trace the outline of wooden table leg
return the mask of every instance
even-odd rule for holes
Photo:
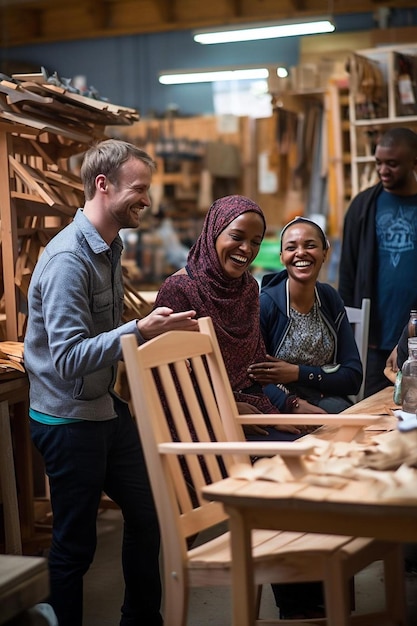
[[[14,461],[10,424],[9,407],[7,400],[0,402],[0,495],[3,506],[3,510],[5,541],[5,550],[7,554],[13,554],[20,555],[22,552],[22,547],[19,518]]]
[[[5,402],[10,418],[12,442],[15,453],[14,457],[15,473],[15,482],[17,486],[17,497],[20,522],[20,529],[22,549],[24,554],[37,554],[50,545],[50,532],[36,532],[35,522],[33,454],[34,449],[30,433],[28,412],[29,404],[28,391],[29,387],[27,377],[18,372],[14,377],[4,376],[0,381],[0,403]]]
[[[232,570],[232,594],[233,626],[253,626],[255,622],[255,592],[254,575],[252,558],[251,535],[251,530],[245,522],[245,517],[234,510],[225,507],[229,517],[229,526],[231,534]]]
[[[13,404],[13,432],[15,444],[22,462],[16,463],[16,476],[19,487],[18,495],[21,525],[22,537],[23,542],[33,536],[35,522],[34,517],[34,502],[33,479],[32,456],[32,443],[29,430],[28,409],[27,401],[23,401]]]

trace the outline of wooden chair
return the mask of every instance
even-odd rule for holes
[[[371,299],[363,299],[362,301],[361,308],[349,307],[345,307],[348,319],[353,328],[355,339],[359,352],[363,369],[363,378],[361,388],[356,396],[351,396],[351,399],[356,403],[363,399],[364,395],[365,379],[367,362],[368,344]]]
[[[7,399],[0,402],[0,508],[3,512],[4,540],[4,552],[8,554],[22,555],[22,547],[19,514],[17,495],[15,469],[10,424],[9,408]]]
[[[295,477],[305,471],[301,455],[310,451],[308,443],[245,442],[242,428],[239,424],[235,402],[210,318],[199,319],[200,333],[168,332],[138,347],[135,335],[122,336],[122,345],[134,412],[141,438],[154,496],[161,530],[164,579],[164,626],[186,626],[189,587],[231,584],[230,534],[226,532],[190,548],[191,540],[204,531],[211,531],[227,519],[223,509],[219,504],[202,500],[201,487],[227,476],[233,463],[250,463],[249,455],[266,455],[280,454]],[[333,613],[327,622],[332,626],[344,626],[349,623],[350,605],[349,590],[351,577],[373,561],[383,559],[386,567],[387,607],[393,621],[382,622],[381,615],[373,615],[369,623],[404,624],[404,593],[401,551],[398,546],[365,539],[293,532],[255,531],[252,537],[255,577],[258,588],[258,610],[261,585],[272,582],[324,581],[327,596],[336,594],[336,601],[330,603]],[[279,620],[280,624],[296,625],[294,621]],[[337,604],[337,620],[332,618]],[[258,622],[272,625],[272,620]]]

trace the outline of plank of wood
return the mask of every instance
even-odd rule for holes
[[[31,128],[37,129],[39,133],[51,133],[55,135],[62,135],[62,136],[77,142],[81,142],[88,145],[91,140],[91,137],[71,129],[71,132],[66,126],[55,124],[48,124],[32,118],[31,116],[8,111],[1,111],[1,117],[11,122]]]
[[[5,624],[25,610],[29,609],[38,603],[46,600],[49,593],[49,577],[47,563],[46,559],[39,557],[0,555],[0,603],[1,607],[0,616],[0,624]]]

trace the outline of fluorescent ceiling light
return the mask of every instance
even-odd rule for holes
[[[276,71],[278,77],[282,78],[286,78],[288,76],[288,72],[286,68],[282,67],[278,67]]]
[[[194,40],[199,43],[204,44],[214,44],[266,39],[313,34],[327,33],[335,31],[335,27],[329,19],[319,18],[302,23],[298,22],[292,22],[269,25],[256,25],[246,28],[233,28],[228,30],[216,31],[199,31],[194,34]]]
[[[213,70],[209,71],[193,70],[189,72],[178,73],[165,73],[159,76],[159,82],[166,85],[223,81],[268,79],[269,73],[268,68],[252,68],[250,69],[245,69]]]

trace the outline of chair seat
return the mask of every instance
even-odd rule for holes
[[[342,561],[354,557],[356,562],[363,557],[365,564],[369,563],[369,552],[373,551],[380,556],[384,545],[389,546],[373,539],[331,535],[281,531],[255,530],[252,534],[252,550],[256,583],[261,584],[269,582],[287,582],[290,574],[292,581],[304,582],[323,579],[326,560],[333,557]],[[209,585],[215,569],[214,585],[219,585],[219,571],[224,575],[224,584],[230,584],[231,553],[230,532],[226,532],[189,550],[187,567],[191,570],[189,574],[192,580],[199,570],[205,571],[201,584]],[[271,571],[276,570],[275,578]]]

